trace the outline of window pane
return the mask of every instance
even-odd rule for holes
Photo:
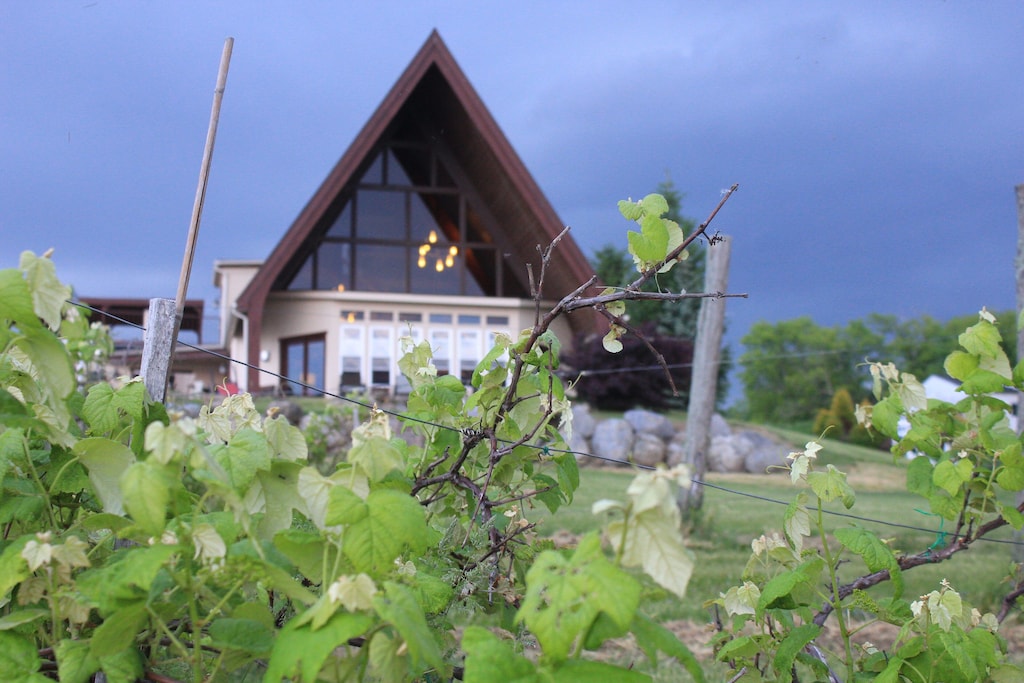
[[[307,370],[305,382],[323,392],[324,387],[325,345],[325,340],[309,340],[307,348],[308,355],[306,360]],[[317,393],[306,390],[309,395],[317,395]]]
[[[426,148],[419,146],[399,146],[394,148],[394,154],[400,162],[407,177],[412,185],[427,186],[431,185],[430,164],[430,153]]]
[[[422,322],[422,313],[414,312],[399,312],[398,318],[400,322]]]
[[[359,190],[357,197],[357,211],[356,230],[360,239],[385,239],[406,240],[405,217],[405,193],[369,190]]]
[[[481,320],[481,315],[460,314],[458,317],[458,324],[480,324]]]
[[[350,248],[349,243],[325,242],[320,247],[318,253],[317,289],[322,290],[332,290],[345,291],[351,287]]]
[[[451,324],[453,319],[452,314],[442,313],[431,313],[429,316],[429,322],[435,324]]]
[[[344,208],[339,216],[330,227],[326,233],[328,237],[336,237],[347,238],[351,237],[351,202],[344,207]]]
[[[410,248],[376,245],[357,244],[356,249],[356,278],[355,289],[362,291],[389,292],[407,292],[405,275],[406,269],[405,260]]]
[[[309,290],[313,288],[313,256],[310,255],[288,285],[288,290]]]
[[[424,253],[412,251],[409,257],[416,260],[411,270],[411,291],[418,293],[456,295],[461,292],[460,279],[460,259],[443,249],[432,248]],[[420,246],[421,252],[425,247]]]
[[[494,316],[490,315],[486,317],[486,322],[488,325],[507,326],[509,323],[509,316]]]
[[[380,184],[383,182],[382,163],[380,155],[378,155],[373,162],[367,171],[363,176],[360,181],[363,184]]]
[[[386,181],[388,185],[405,187],[412,186],[414,183],[409,177],[393,151],[388,151],[387,177]]]

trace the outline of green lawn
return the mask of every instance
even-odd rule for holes
[[[691,531],[689,541],[698,561],[686,598],[681,601],[652,586],[647,607],[651,615],[661,619],[709,619],[703,603],[741,581],[741,573],[750,554],[750,541],[764,533],[781,532],[784,505],[707,487],[699,520]],[[918,527],[931,531],[918,531],[826,514],[825,524],[828,529],[857,525],[879,532],[896,550],[916,554],[941,541],[939,518],[928,514],[927,501],[904,491],[904,467],[883,452],[871,452],[870,461],[838,466],[849,474],[858,499],[850,511],[837,504],[831,507],[837,512]],[[936,589],[944,577],[971,602],[985,611],[997,611],[1011,560],[1011,545],[980,542],[946,562],[913,569],[905,574],[907,596],[916,596]],[[540,529],[544,535],[563,530],[578,535],[599,528],[602,521],[589,512],[594,501],[604,498],[621,499],[633,475],[629,469],[581,469],[581,484],[573,504],[544,520]],[[789,503],[797,491],[786,475],[731,475],[709,474],[708,482],[738,492]],[[844,461],[855,447],[836,448],[830,441],[822,452],[822,462]],[[849,582],[866,570],[857,557],[851,556],[841,569],[841,578]],[[993,538],[1010,539],[1010,529],[1001,529]],[[950,532],[952,524],[944,522],[941,529]],[[890,589],[885,584],[874,590],[886,592]]]

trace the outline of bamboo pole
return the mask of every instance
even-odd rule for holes
[[[218,74],[207,136],[200,170],[198,183],[175,302],[175,319],[174,334],[176,339],[183,315],[186,297],[205,198],[223,94],[225,89],[228,71],[233,45],[233,37],[228,37],[225,41]]]

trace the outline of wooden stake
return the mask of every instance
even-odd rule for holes
[[[717,382],[721,353],[721,342],[724,328],[725,298],[704,298],[701,303],[691,377],[686,430],[685,461],[691,468],[691,477],[703,481],[707,468],[707,453],[710,443],[710,427],[716,401]],[[704,290],[708,293],[723,293],[727,290],[731,243],[730,238],[725,237],[708,248]],[[684,516],[703,505],[703,485],[693,483],[689,489],[680,488],[677,497],[677,502]]]
[[[155,402],[164,402],[168,381],[176,328],[175,301],[164,298],[153,298],[150,302],[144,338],[140,372],[149,395]]]
[[[204,150],[196,193],[176,298],[174,337],[176,339],[183,315],[186,297],[203,208],[222,101],[233,45],[233,38],[229,37],[225,41],[217,80],[206,142]]]

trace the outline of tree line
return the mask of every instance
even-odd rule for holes
[[[758,422],[793,423],[813,419],[819,410],[828,406],[838,390],[846,389],[857,404],[870,396],[871,385],[866,363],[870,361],[893,362],[904,371],[922,380],[931,375],[945,375],[943,364],[950,348],[956,348],[959,334],[978,319],[975,312],[942,321],[927,315],[905,320],[893,315],[875,313],[842,325],[822,326],[807,316],[775,323],[763,321],[754,324],[741,341],[745,349],[739,360],[744,396],[735,411],[746,418]],[[1016,339],[1016,315],[1011,311],[995,313],[1002,339]],[[1012,364],[1016,364],[1016,348],[1006,349]]]

